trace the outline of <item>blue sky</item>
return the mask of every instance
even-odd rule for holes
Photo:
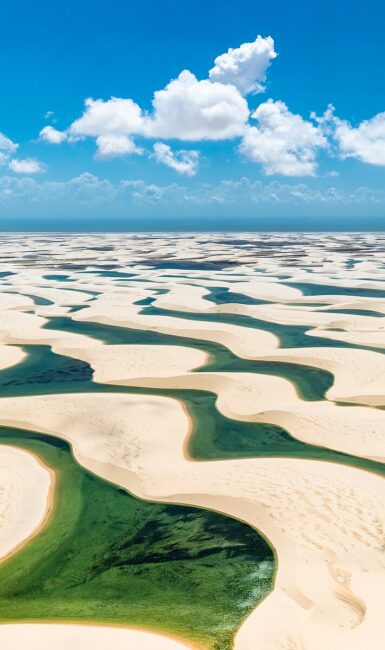
[[[0,118],[0,227],[15,229],[192,228],[383,229],[385,222],[385,61],[383,41],[384,9],[380,1],[276,1],[272,3],[220,0],[153,0],[67,1],[63,3],[5,0],[0,7],[2,66]]]

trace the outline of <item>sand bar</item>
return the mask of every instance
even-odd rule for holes
[[[0,560],[4,559],[20,547],[42,527],[50,510],[54,480],[53,473],[33,455],[23,450],[7,445],[0,445]]]
[[[28,647],[28,650],[52,650],[53,646],[57,650],[83,650],[87,648],[95,650],[184,650],[198,647],[157,633],[109,626],[58,624],[19,623],[0,625],[0,645],[8,650],[20,650]]]
[[[372,650],[381,650],[382,639],[376,636],[383,617],[376,604],[385,598],[385,558],[382,548],[384,536],[385,496],[383,479],[367,472],[328,462],[287,459],[255,459],[206,462],[191,462],[184,455],[185,440],[189,433],[189,421],[178,401],[162,397],[110,395],[54,395],[46,397],[1,399],[2,422],[58,435],[72,443],[78,461],[96,473],[128,489],[141,497],[212,508],[236,517],[263,531],[278,551],[279,565],[275,591],[249,618],[237,637],[236,650],[262,647],[267,650],[280,647],[287,648],[357,650],[361,632]],[[265,623],[259,624],[260,615]]]

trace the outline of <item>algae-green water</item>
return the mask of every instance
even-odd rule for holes
[[[200,646],[220,650],[231,648],[233,636],[243,619],[271,589],[274,576],[274,559],[272,551],[264,540],[254,529],[236,520],[207,510],[176,505],[153,503],[135,498],[125,491],[87,472],[73,460],[68,444],[57,438],[9,428],[0,428],[0,444],[11,444],[37,454],[57,475],[54,510],[47,524],[25,547],[0,565],[0,617],[1,621],[46,620],[116,623],[162,630],[198,642]]]
[[[320,337],[306,334],[313,328],[309,326],[293,325],[278,323],[239,314],[215,313],[198,313],[164,309],[151,305],[143,307],[141,314],[145,315],[162,316],[168,316],[176,318],[206,322],[211,322],[222,323],[245,327],[251,329],[256,329],[268,332],[276,336],[279,340],[279,348],[286,348],[331,347],[361,349],[374,349],[367,346],[362,346],[343,341],[338,341],[324,337]]]
[[[216,650],[231,648],[233,635],[244,617],[272,587],[275,561],[271,550],[255,530],[230,518],[200,509],[141,501],[84,470],[74,461],[66,444],[58,439],[23,431],[0,428],[0,443],[13,444],[34,452],[56,471],[58,479],[54,513],[45,528],[19,552],[0,567],[0,616],[1,620],[74,620],[122,623],[169,631]],[[0,373],[0,392],[2,396],[72,392],[114,392],[156,394],[182,399],[191,414],[194,426],[189,442],[189,453],[197,460],[270,456],[319,458],[384,473],[384,465],[297,441],[281,428],[271,424],[241,422],[224,417],[215,407],[215,394],[201,391],[148,389],[94,384],[89,364],[53,353],[49,346],[24,346],[28,356],[23,362]],[[222,345],[139,330],[54,318],[46,326],[93,336],[110,344],[131,343],[189,345],[210,352],[210,361],[202,370],[261,372],[285,376],[311,399],[320,399],[333,380],[332,374],[299,365],[252,361],[238,358]]]
[[[334,379],[333,374],[325,370],[303,365],[278,361],[254,360],[244,359],[237,356],[224,346],[215,342],[167,334],[156,332],[95,323],[88,321],[75,321],[67,317],[49,318],[49,322],[45,325],[45,329],[56,329],[89,336],[110,344],[132,344],[188,346],[206,352],[209,356],[208,363],[196,371],[225,372],[252,372],[278,376],[289,380],[295,385],[300,396],[306,400],[323,400],[326,391],[332,386]]]
[[[149,388],[93,383],[91,367],[86,362],[53,353],[49,346],[36,346],[23,346],[27,355],[23,362],[0,372],[0,394],[4,397],[69,393],[112,393],[162,395],[182,401],[192,418],[193,430],[188,443],[188,451],[192,458],[199,460],[263,457],[285,457],[308,458],[333,461],[381,472],[381,464],[318,446],[304,443],[294,438],[282,427],[270,423],[244,422],[226,417],[216,409],[216,396],[213,392],[198,390]],[[109,329],[110,325],[101,327]]]

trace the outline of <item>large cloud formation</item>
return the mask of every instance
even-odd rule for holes
[[[48,124],[40,131],[40,139],[58,145],[65,141],[93,138],[97,148],[96,157],[102,159],[135,154],[147,154],[149,158],[167,166],[178,173],[191,176],[197,173],[199,161],[199,150],[185,148],[173,152],[170,144],[160,140],[177,140],[187,142],[217,141],[238,139],[239,150],[246,160],[260,164],[265,175],[300,176],[314,176],[317,171],[317,154],[322,149],[333,151],[341,159],[353,157],[367,163],[385,166],[385,113],[381,113],[355,127],[336,116],[331,106],[320,119],[313,115],[307,120],[300,115],[292,113],[284,102],[270,99],[261,103],[254,111],[250,109],[245,95],[263,92],[268,68],[277,55],[272,37],[258,37],[252,42],[244,43],[217,56],[207,78],[199,80],[190,70],[184,70],[164,87],[154,93],[150,110],[145,110],[132,99],[113,97],[107,100],[90,98],[86,100],[83,114],[63,132]],[[8,161],[13,143],[0,134],[0,162],[4,158]],[[145,140],[156,141],[149,150],[145,150]],[[14,172],[29,166],[13,163]],[[29,165],[32,174],[33,165]]]
[[[265,90],[263,83],[266,78],[266,72],[271,62],[277,55],[274,48],[274,41],[270,36],[266,38],[258,36],[254,42],[242,44],[238,49],[231,48],[225,53],[217,57],[214,61],[215,65],[209,72],[209,76],[212,81],[217,81],[226,84],[231,84],[237,88],[243,95],[252,92],[261,92]]]
[[[171,138],[189,141],[230,139],[242,134],[243,129],[249,115],[249,109],[246,101],[234,86],[211,81],[207,79],[199,81],[190,71],[184,70],[177,79],[170,82],[165,89],[155,92],[153,102],[153,113],[145,118],[143,125],[143,134],[149,137]]]
[[[260,105],[252,115],[257,122],[258,126],[249,126],[246,130],[240,146],[242,153],[250,159],[261,164],[268,175],[277,174],[288,176],[303,176],[314,175],[316,170],[315,156],[319,148],[325,146],[326,141],[319,127],[305,120],[301,116],[291,113],[283,102],[269,100]]]
[[[385,165],[385,112],[378,113],[370,119],[362,121],[357,127],[353,127],[348,121],[340,119],[336,116],[334,107],[330,105],[322,117],[318,119],[319,123],[329,137],[336,144],[337,152],[341,158],[356,158],[363,162],[375,165]]]
[[[98,157],[103,158],[124,155],[139,152],[130,135],[140,133],[143,121],[142,111],[138,105],[130,99],[124,99],[112,97],[109,101],[86,99],[84,114],[72,123],[65,133],[60,131],[51,126],[44,127],[39,134],[42,139],[53,144],[59,144],[67,139],[72,141],[86,137],[95,137],[98,149]]]
[[[227,140],[242,136],[246,127],[250,113],[244,94],[253,91],[262,91],[261,82],[265,80],[267,68],[276,55],[272,38],[258,36],[254,43],[246,43],[216,58],[215,65],[209,72],[209,78],[200,80],[189,70],[184,70],[164,88],[155,92],[152,102],[152,110],[147,112],[131,99],[113,97],[107,100],[86,99],[84,113],[63,132],[51,126],[45,126],[40,133],[41,139],[54,144],[89,137],[94,138],[97,146],[97,157],[102,158],[144,152],[134,144],[133,135],[149,139],[174,139],[191,142]],[[156,158],[180,173],[186,173],[186,166],[178,164],[170,164],[170,155]]]

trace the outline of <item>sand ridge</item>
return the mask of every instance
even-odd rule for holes
[[[31,454],[25,451],[9,445],[0,445],[0,561],[4,560],[16,551],[22,546],[43,527],[51,509],[54,485],[54,475],[41,461]]]
[[[44,246],[47,255],[30,261],[31,247],[39,248],[41,235],[32,235],[27,245],[19,235],[9,235],[0,244],[5,272],[12,265],[13,275],[6,277],[0,291],[0,340],[6,366],[24,359],[21,349],[6,344],[48,344],[55,352],[84,360],[94,368],[94,381],[158,388],[183,388],[215,392],[219,411],[233,420],[277,423],[301,441],[379,460],[384,458],[384,416],[381,410],[367,407],[385,405],[384,355],[372,350],[333,347],[333,339],[374,348],[384,347],[383,267],[375,248],[384,244],[382,234],[355,234],[354,251],[349,234],[208,234],[203,236],[175,233],[127,236],[68,235],[47,237]],[[385,501],[382,476],[336,463],[290,458],[265,458],[196,462],[185,455],[192,424],[178,400],[153,395],[75,394],[0,399],[0,423],[58,435],[72,443],[79,463],[144,498],[211,508],[246,521],[267,536],[277,550],[278,568],[275,589],[242,625],[235,639],[235,650],[363,650],[382,650]],[[187,346],[109,346],[85,336],[45,329],[46,317],[63,314],[75,320],[106,323],[220,343],[240,357],[306,365],[332,372],[335,381],[323,401],[305,402],[287,379],[254,373],[203,372],[207,354]],[[178,311],[241,314],[273,323],[307,327],[307,335],[328,338],[332,347],[280,348],[278,338],[263,329],[142,313],[141,301],[151,298],[153,306]],[[88,626],[79,626],[73,641],[71,626],[11,626],[0,626],[0,635],[29,635],[32,644],[39,634],[43,643],[57,645],[60,635],[76,644],[105,640],[145,646],[145,636],[114,639],[108,627],[91,633]],[[220,305],[208,299],[210,291],[219,289],[270,303],[262,304],[232,301]],[[309,296],[289,282],[314,284]],[[35,304],[27,295],[33,295],[52,304]],[[339,293],[344,288],[358,291],[357,295]],[[72,313],[72,306],[84,307]],[[333,314],[333,308],[347,311]],[[342,406],[338,402],[359,404]]]
[[[326,462],[288,459],[254,459],[200,462],[189,461],[184,454],[185,439],[189,432],[189,422],[184,410],[176,400],[154,396],[90,395],[73,395],[2,399],[1,404],[1,423],[58,435],[71,442],[79,462],[101,476],[116,483],[145,498],[211,508],[236,517],[263,531],[277,548],[279,560],[276,588],[263,607],[277,607],[277,598],[282,602],[282,591],[290,601],[290,608],[296,611],[287,630],[284,624],[268,631],[278,639],[293,638],[300,633],[306,641],[306,649],[319,648],[320,633],[314,634],[314,626],[322,618],[323,642],[334,648],[355,647],[356,628],[366,626],[366,635],[371,634],[371,620],[377,616],[365,594],[374,588],[378,598],[382,598],[384,587],[382,577],[385,559],[381,547],[384,531],[385,501],[382,478],[357,469]],[[259,610],[251,614],[253,643],[274,649],[274,643],[260,637]],[[235,648],[246,648],[241,627]],[[358,604],[363,601],[368,612],[362,615]],[[337,632],[340,639],[338,647],[333,644]]]
[[[59,650],[68,650],[69,646],[75,650],[80,650],[91,647],[95,650],[139,650],[192,650],[198,647],[158,633],[152,633],[148,631],[110,626],[82,625],[50,623],[45,624],[33,623],[20,623],[16,624],[0,624],[0,644],[8,650],[19,650],[27,645],[30,650],[51,650],[52,646]]]

